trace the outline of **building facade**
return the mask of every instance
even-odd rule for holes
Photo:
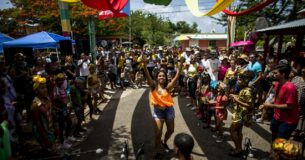
[[[199,34],[182,34],[176,37],[174,40],[175,43],[178,44],[184,48],[192,46],[197,46],[201,48],[202,49],[215,49],[216,47],[221,50],[225,50],[227,48],[227,44],[228,36],[226,33],[201,33]]]

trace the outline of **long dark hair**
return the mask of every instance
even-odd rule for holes
[[[158,76],[161,72],[165,74],[165,82],[163,86],[161,87],[165,88],[168,84],[168,79],[166,70],[163,68],[161,68],[157,73],[155,78],[156,82],[155,84],[158,84]]]

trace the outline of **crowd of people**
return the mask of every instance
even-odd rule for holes
[[[5,57],[0,55],[0,67],[1,79],[0,83],[1,95],[0,107],[1,113],[1,137],[7,137],[4,146],[9,154],[17,152],[23,137],[22,125],[24,121],[32,124],[32,132],[44,152],[52,152],[59,148],[67,149],[86,134],[85,119],[85,108],[89,108],[89,118],[93,119],[93,115],[102,113],[97,104],[106,102],[105,89],[124,89],[128,87],[137,88],[142,87],[146,80],[151,90],[150,100],[154,107],[155,143],[156,157],[159,157],[160,147],[168,148],[167,142],[174,130],[174,104],[172,96],[186,94],[189,98],[189,104],[185,106],[195,111],[197,118],[204,122],[203,129],[210,128],[215,134],[217,144],[223,142],[223,125],[228,116],[227,109],[232,107],[233,111],[232,122],[230,128],[230,134],[235,146],[230,155],[236,157],[242,156],[242,142],[243,138],[242,131],[243,126],[249,126],[253,123],[264,123],[269,121],[273,141],[279,138],[289,139],[294,131],[299,134],[304,130],[305,96],[305,65],[292,59],[283,59],[279,61],[273,56],[264,57],[260,54],[253,53],[241,53],[237,50],[231,48],[226,51],[214,50],[203,50],[198,47],[188,47],[184,49],[180,47],[163,47],[126,49],[120,46],[114,49],[106,50],[100,46],[97,50],[97,54],[94,58],[82,52],[79,60],[74,60],[72,54],[60,59],[56,53],[45,57],[45,54],[36,54],[34,66],[28,66],[22,53],[15,54],[13,64],[9,65],[5,62]],[[167,128],[166,137],[162,140],[162,128],[165,121]]]

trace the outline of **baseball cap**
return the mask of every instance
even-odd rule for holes
[[[244,61],[248,61],[248,56],[246,54],[242,54],[237,58],[239,59],[243,59]]]

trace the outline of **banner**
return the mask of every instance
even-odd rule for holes
[[[200,12],[198,4],[198,0],[185,0],[185,4],[186,3],[188,8],[191,12],[194,15],[198,17],[207,16],[211,16],[220,12],[228,7],[234,0],[221,0],[217,1],[217,3],[206,13],[204,13]]]
[[[240,16],[244,15],[260,10],[265,7],[274,2],[274,0],[262,0],[264,1],[259,4],[253,7],[243,11],[239,12],[235,12],[225,9],[222,11],[226,14],[230,16]]]

